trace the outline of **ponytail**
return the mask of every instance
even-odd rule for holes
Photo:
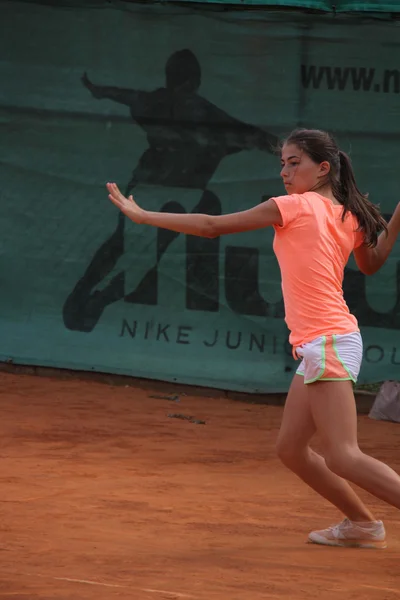
[[[365,244],[371,247],[376,247],[378,239],[378,235],[383,229],[387,234],[387,225],[378,208],[368,198],[368,194],[364,195],[358,188],[356,182],[350,158],[345,152],[339,150],[340,170],[340,177],[338,195],[344,207],[342,217],[343,221],[348,211],[351,212],[358,220],[359,226],[358,231],[363,231]]]
[[[378,207],[371,203],[367,195],[362,194],[357,186],[350,158],[345,152],[339,150],[337,143],[331,135],[324,131],[304,128],[294,130],[285,141],[286,145],[293,144],[306,153],[317,166],[325,161],[329,162],[331,168],[328,177],[334,197],[343,205],[342,217],[343,221],[349,211],[358,219],[358,231],[362,232],[365,244],[370,247],[376,247],[378,239],[378,234],[382,231],[387,232],[387,225],[380,213]]]

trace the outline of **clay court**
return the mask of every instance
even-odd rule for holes
[[[383,551],[327,548],[305,544],[308,531],[337,521],[339,514],[310,491],[278,462],[274,453],[274,444],[282,411],[281,407],[249,404],[220,397],[182,395],[159,398],[161,386],[157,384],[155,391],[95,382],[1,373],[1,498],[0,597],[13,599],[108,600],[115,598],[146,600],[175,599],[221,600],[314,599],[347,599],[388,600],[400,598],[400,512],[368,497],[368,502],[387,523],[389,548]],[[400,425],[372,421],[366,416],[360,416],[360,444],[367,451],[400,471]],[[189,416],[201,423],[167,416],[173,414]]]

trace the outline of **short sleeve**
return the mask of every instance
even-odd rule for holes
[[[277,229],[281,229],[285,228],[289,225],[300,216],[302,207],[302,200],[301,195],[297,194],[291,194],[293,195],[288,195],[276,197],[272,198],[275,202],[280,212],[283,222],[282,226],[277,226]]]

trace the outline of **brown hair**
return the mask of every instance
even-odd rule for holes
[[[359,225],[358,230],[363,232],[365,243],[372,248],[376,246],[379,232],[383,230],[387,232],[387,225],[380,212],[379,208],[370,201],[367,194],[362,194],[357,186],[353,169],[350,158],[345,152],[341,151],[333,137],[327,132],[311,129],[296,129],[285,140],[284,144],[293,144],[304,151],[316,164],[326,161],[330,163],[329,179],[334,196],[343,206],[342,221],[349,211],[357,217]]]

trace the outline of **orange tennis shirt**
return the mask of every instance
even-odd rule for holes
[[[283,222],[283,226],[274,226],[275,234],[273,247],[280,267],[285,310],[285,320],[290,331],[289,341],[295,348],[323,335],[344,334],[359,331],[357,320],[350,312],[343,295],[343,286],[344,268],[353,249],[363,243],[363,235],[357,231],[358,219],[349,212],[342,222],[342,206],[333,204],[330,200],[314,192],[308,192],[303,194],[295,194],[273,198],[279,208]]]

